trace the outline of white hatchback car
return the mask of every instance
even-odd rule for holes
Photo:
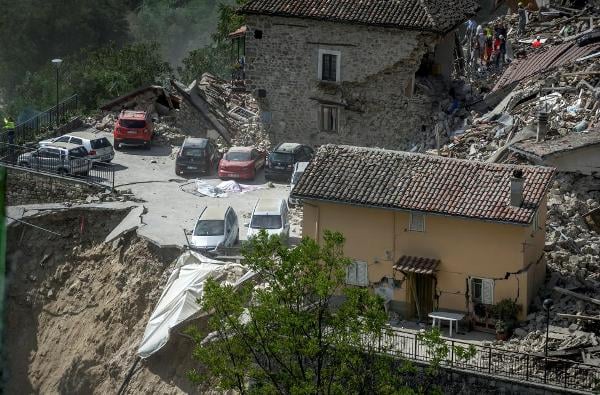
[[[279,235],[286,243],[289,238],[290,228],[288,207],[286,199],[260,199],[257,203],[253,211],[247,234],[248,238],[255,236],[262,230],[265,230],[269,236],[274,235]]]
[[[229,206],[219,206],[215,207],[206,207],[202,212],[191,235],[190,248],[211,251],[221,247],[230,247],[236,244],[239,240],[239,229],[237,213]]]

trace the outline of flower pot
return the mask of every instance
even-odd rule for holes
[[[497,332],[496,335],[496,339],[499,340],[505,341],[507,340],[509,336],[507,332],[500,332],[502,333]]]

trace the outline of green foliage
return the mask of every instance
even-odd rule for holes
[[[162,56],[172,64],[178,65],[189,52],[198,48],[202,48],[211,44],[211,37],[217,26],[220,3],[222,1],[230,5],[234,0],[173,0],[169,1],[159,0],[144,0],[136,12],[130,19],[131,34],[137,42],[156,42],[160,45]]]
[[[504,299],[492,306],[491,312],[493,316],[497,319],[507,321],[515,321],[520,310],[520,305],[518,305],[511,299]]]
[[[180,77],[184,82],[189,83],[195,79],[199,79],[202,74],[206,72],[227,79],[231,77],[231,66],[235,59],[231,47],[231,43],[228,35],[243,25],[245,21],[242,15],[236,14],[235,10],[249,0],[235,0],[235,4],[221,3],[219,6],[219,16],[215,34],[213,34],[213,44],[191,51],[188,55],[182,62],[182,66],[177,69]]]
[[[249,284],[238,289],[211,280],[206,283],[203,297],[200,301],[203,310],[211,312],[206,332],[191,326],[186,332],[197,341],[192,356],[201,363],[198,369],[189,373],[190,380],[212,389],[237,391],[242,394],[284,393],[299,394],[331,393],[335,394],[358,393],[407,394],[432,392],[433,385],[416,385],[416,392],[409,387],[415,387],[413,377],[421,372],[411,364],[385,355],[396,346],[386,340],[391,333],[381,299],[364,288],[345,287],[345,273],[350,260],[343,255],[344,237],[339,233],[325,232],[322,247],[309,238],[304,238],[298,247],[291,250],[276,237],[269,237],[263,231],[259,236],[249,241],[243,251],[247,266],[258,274],[268,285],[259,288]],[[436,330],[421,337],[435,354],[433,366],[427,373],[430,377],[429,383],[435,382],[438,365],[447,359],[451,349]],[[468,359],[474,354],[474,350],[460,349],[454,356]],[[334,308],[332,302],[336,295],[345,295],[345,301]]]
[[[160,60],[159,51],[157,44],[134,44],[118,48],[115,44],[93,49],[84,49],[73,55],[65,58],[59,70],[60,92],[60,97],[64,98],[78,92],[83,109],[94,110],[103,102],[137,88],[153,83],[161,83],[170,76],[171,70],[168,64]],[[39,109],[45,109],[55,104],[56,98],[56,71],[50,64],[34,73],[27,73],[22,83],[16,88],[9,107],[9,112],[15,114],[27,106],[33,106]]]
[[[109,42],[124,43],[129,40],[127,17],[129,7],[120,0],[75,0],[51,1],[22,0],[18,1],[0,0],[0,50],[0,84],[7,96],[13,93],[16,86],[21,83],[27,72],[34,73],[46,67],[52,58],[68,56],[86,47],[97,47]]]

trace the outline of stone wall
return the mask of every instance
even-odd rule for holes
[[[197,109],[192,106],[187,99],[184,98],[181,103],[180,109],[175,114],[175,126],[179,128],[183,134],[194,137],[207,137],[208,131],[212,129]]]
[[[433,123],[432,110],[437,105],[436,98],[413,90],[415,74],[425,53],[432,52],[438,38],[431,33],[303,19],[247,15],[248,30],[246,42],[247,85],[256,95],[257,89],[266,89],[266,97],[258,99],[263,121],[267,123],[273,143],[286,140],[313,144],[340,143],[401,149],[409,148],[428,139],[422,130],[430,130]],[[340,83],[318,81],[318,68],[319,50],[340,51]],[[319,116],[321,105],[335,105],[340,113],[338,132],[324,132],[320,130]],[[262,39],[254,38],[255,30],[262,30]]]
[[[7,184],[6,199],[7,205],[11,206],[28,204],[55,203],[70,201],[84,200],[89,196],[105,189],[103,188],[73,181],[65,178],[38,174],[24,170],[9,168],[7,172]]]

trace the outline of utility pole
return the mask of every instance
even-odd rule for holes
[[[58,58],[52,60],[53,65],[55,66],[56,72],[56,126],[58,129],[60,123],[59,118],[59,68],[62,62],[62,59]]]

